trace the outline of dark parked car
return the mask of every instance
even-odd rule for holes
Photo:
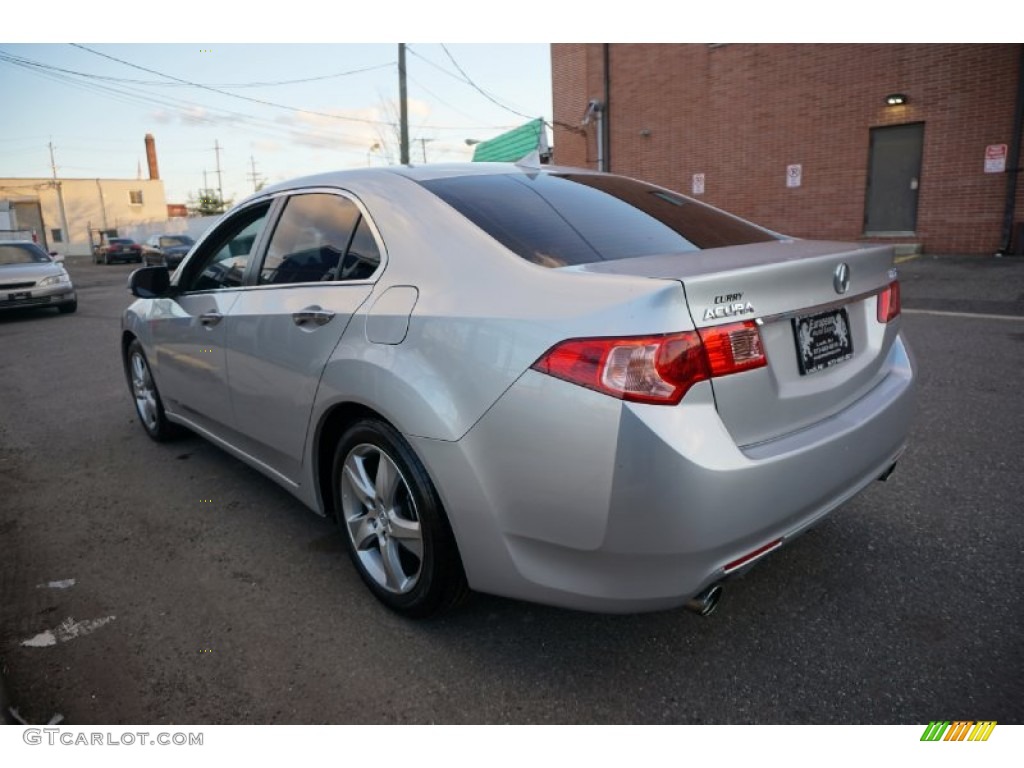
[[[142,246],[129,238],[114,237],[105,240],[94,252],[94,263],[108,264],[117,261],[122,261],[142,263]]]
[[[30,241],[0,241],[0,310],[36,307],[56,307],[63,313],[75,312],[77,305],[77,297],[69,275],[61,262],[64,257],[58,256],[52,258],[35,243]]]
[[[196,242],[190,236],[178,234],[174,235],[159,234],[148,237],[143,246],[143,255],[146,265],[164,265],[171,269],[175,269]]]

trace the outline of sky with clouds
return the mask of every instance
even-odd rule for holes
[[[0,177],[43,177],[51,175],[49,144],[53,143],[58,173],[63,177],[134,178],[147,175],[143,136],[153,133],[168,202],[183,202],[205,184],[217,188],[215,145],[219,145],[224,195],[237,200],[253,191],[253,163],[257,179],[272,182],[321,171],[398,162],[398,44],[69,44],[0,44],[0,103],[8,105],[0,129]],[[463,161],[472,157],[466,139],[485,140],[536,117],[552,118],[549,44],[454,44],[418,43],[407,47],[408,107],[412,162]]]
[[[923,16],[914,4],[896,7],[886,0],[863,0],[854,14],[806,0],[766,4],[748,0],[705,6],[650,0],[642,6],[588,7],[585,13],[573,3],[509,6],[479,4],[478,0],[434,0],[430,3],[324,4],[318,0],[292,0],[266,14],[256,5],[240,15],[238,5],[189,0],[154,6],[140,5],[137,0],[95,0],[76,4],[21,4],[6,11],[0,39],[0,177],[49,177],[51,144],[61,177],[134,178],[145,171],[144,134],[154,134],[168,202],[183,202],[205,184],[215,188],[218,144],[225,197],[238,199],[252,191],[255,178],[273,182],[308,173],[397,161],[397,43],[388,40],[408,40],[408,99],[413,162],[469,160],[466,138],[485,140],[536,117],[552,118],[550,42],[705,42],[712,39],[755,42],[957,41],[1012,42],[1013,29],[996,0],[976,0],[969,15]],[[207,35],[226,42],[187,42]]]

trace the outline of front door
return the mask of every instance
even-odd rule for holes
[[[209,235],[186,265],[175,295],[156,301],[149,320],[156,357],[157,376],[168,409],[224,438],[234,422],[228,388],[224,342],[227,318],[243,291],[243,279],[268,214],[270,202],[263,202],[249,207],[231,216]]]
[[[871,128],[869,169],[865,216],[865,235],[913,235],[916,229],[917,209],[922,157],[924,123]]]

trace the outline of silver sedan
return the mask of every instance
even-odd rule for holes
[[[469,589],[578,609],[625,612],[686,606],[704,615],[715,608],[724,582],[797,536],[892,469],[905,447],[913,408],[914,370],[900,331],[900,296],[891,247],[792,240],[666,189],[626,178],[570,169],[475,164],[357,170],[305,178],[266,189],[240,204],[202,238],[171,277],[163,266],[136,270],[129,284],[137,300],[123,313],[122,348],[128,382],[143,428],[160,441],[184,427],[203,436],[281,484],[317,513],[337,519],[360,577],[382,602],[407,616],[428,616],[453,606]]]
[[[77,310],[77,295],[70,277],[63,264],[63,256],[50,257],[35,241],[0,241],[0,310],[55,307],[62,313],[71,313]]]

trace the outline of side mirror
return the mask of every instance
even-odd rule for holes
[[[58,263],[62,263],[66,260],[64,256],[55,251],[50,251],[49,254],[53,262]]]
[[[166,266],[155,266],[153,267],[145,267],[134,270],[130,275],[128,281],[128,289],[135,296],[139,298],[158,298],[168,294],[170,286],[170,274]]]

